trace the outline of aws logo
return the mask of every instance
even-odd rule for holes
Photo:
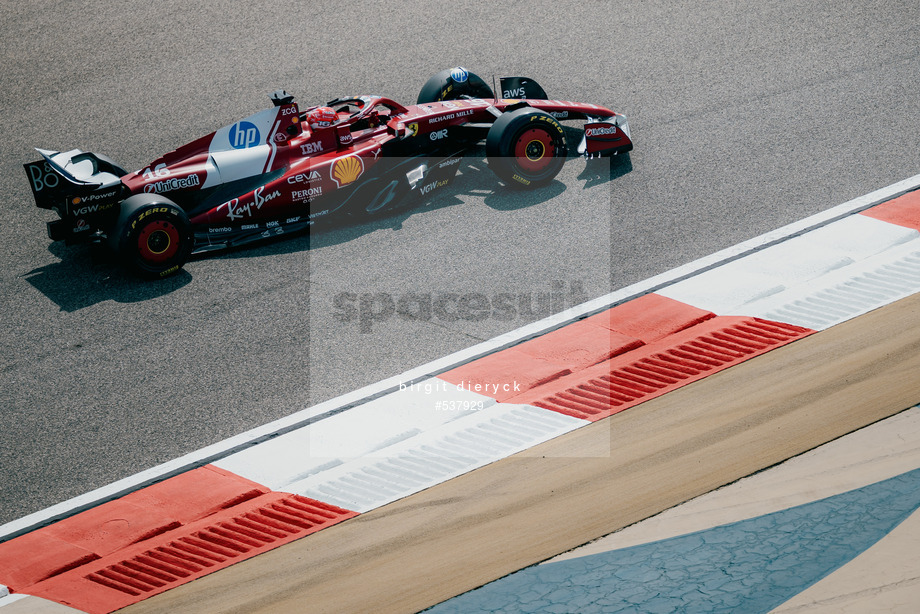
[[[254,124],[248,121],[241,121],[231,126],[229,132],[229,141],[231,146],[235,149],[242,149],[251,147],[260,143],[260,131]]]
[[[331,176],[338,186],[342,187],[353,182],[363,174],[364,170],[364,164],[362,159],[358,156],[346,156],[338,160],[332,165],[331,172]]]

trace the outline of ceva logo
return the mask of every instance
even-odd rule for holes
[[[229,134],[229,141],[231,146],[235,149],[240,149],[252,147],[260,142],[260,133],[257,127],[252,123],[248,121],[242,121],[230,127]]]

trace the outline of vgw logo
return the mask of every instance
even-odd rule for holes
[[[246,121],[242,121],[230,127],[229,134],[230,145],[235,149],[240,149],[252,147],[260,142],[260,133],[257,127],[253,123]]]

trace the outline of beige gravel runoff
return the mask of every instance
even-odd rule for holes
[[[414,612],[635,523],[920,403],[920,296],[915,295],[746,362],[604,420],[383,507],[122,610],[127,614],[162,612],[206,613],[223,612]]]
[[[864,487],[920,467],[920,407],[914,407],[788,460],[781,464],[713,491],[586,545],[553,558],[549,563],[666,539],[764,515]]]

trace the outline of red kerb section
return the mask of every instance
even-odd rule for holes
[[[647,294],[589,318],[585,321],[593,322],[617,332],[640,339],[647,344],[715,317],[713,313],[657,294]]]
[[[860,214],[894,224],[920,230],[920,190],[916,190],[871,208]]]
[[[695,381],[814,332],[797,326],[754,318],[720,316],[716,317],[606,362],[510,398],[508,402],[532,405],[590,421],[596,421]]]
[[[529,404],[591,421],[598,420],[814,332],[810,329],[754,318],[720,316],[656,294],[649,294],[586,319],[467,364],[439,376],[443,379],[479,391],[502,402]]]
[[[7,542],[0,545],[0,581],[14,591],[41,597],[94,614],[111,612],[357,515],[353,512],[297,495],[273,492],[263,486],[211,465],[184,473]]]
[[[650,294],[501,351],[481,358],[439,375],[441,379],[503,402],[522,392],[561,378],[624,353],[632,351],[667,335],[711,318],[714,314],[659,295]]]

